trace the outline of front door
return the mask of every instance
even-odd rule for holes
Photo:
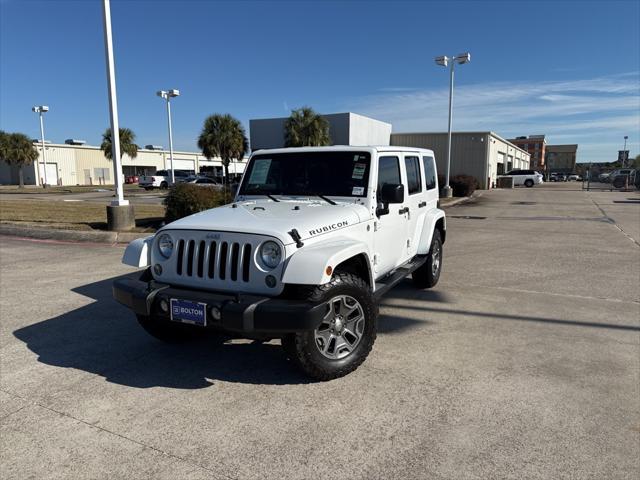
[[[405,204],[389,204],[389,213],[378,217],[375,223],[374,248],[375,248],[374,267],[377,278],[389,272],[404,262],[407,255],[407,216],[404,212]],[[377,192],[380,192],[382,187],[385,183],[392,184],[402,183],[406,185],[402,180],[400,165],[401,154],[387,154],[378,158],[378,172]],[[405,202],[407,197],[406,186],[405,188]]]

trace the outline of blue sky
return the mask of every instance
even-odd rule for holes
[[[167,145],[165,109],[155,90],[179,87],[182,94],[173,104],[175,148],[194,151],[204,117],[215,112],[232,113],[248,127],[248,119],[287,115],[290,109],[308,105],[323,113],[353,111],[393,123],[393,131],[445,131],[447,122],[448,78],[446,70],[433,64],[433,56],[471,51],[472,62],[457,69],[454,130],[492,130],[503,136],[546,134],[550,143],[579,143],[578,161],[613,161],[627,134],[632,156],[640,152],[640,1],[437,2],[287,2],[141,1],[111,0],[120,124],[136,131],[139,144]],[[101,0],[56,1],[0,0],[0,128],[38,136],[38,120],[30,109],[35,104],[48,104],[52,110],[46,116],[46,137],[57,143],[67,138],[80,138],[99,145],[101,131],[109,124],[103,40]]]

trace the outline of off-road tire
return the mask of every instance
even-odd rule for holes
[[[164,342],[173,344],[182,343],[197,337],[199,327],[195,327],[167,320],[156,318],[152,316],[136,315],[139,323],[146,332],[155,338]]]
[[[429,253],[428,253],[426,262],[412,273],[412,278],[415,286],[422,289],[434,287],[438,282],[442,270],[443,256],[443,246],[440,231],[435,228],[433,235],[432,241]],[[434,261],[438,260],[438,265],[436,269],[434,266]]]
[[[346,357],[338,359],[330,359],[323,355],[316,343],[315,331],[306,331],[288,335],[282,338],[282,345],[289,359],[306,374],[316,380],[325,381],[345,376],[359,367],[368,356],[376,340],[377,330],[378,307],[366,282],[355,274],[349,273],[336,273],[328,284],[311,287],[302,292],[302,297],[311,302],[327,302],[341,295],[346,295],[356,300],[362,308],[365,320],[362,335],[359,341],[352,351]]]
[[[529,179],[527,179],[524,183],[524,185],[528,188],[530,188],[534,186],[534,184],[533,180]]]

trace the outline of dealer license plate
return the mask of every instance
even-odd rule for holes
[[[206,303],[195,302],[187,300],[175,299],[171,299],[170,302],[171,320],[173,321],[185,323],[202,326],[206,326]]]

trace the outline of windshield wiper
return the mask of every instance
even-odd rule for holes
[[[334,201],[323,195],[317,194],[311,194],[318,197],[326,201],[327,202],[332,205],[336,205],[338,204]]]

